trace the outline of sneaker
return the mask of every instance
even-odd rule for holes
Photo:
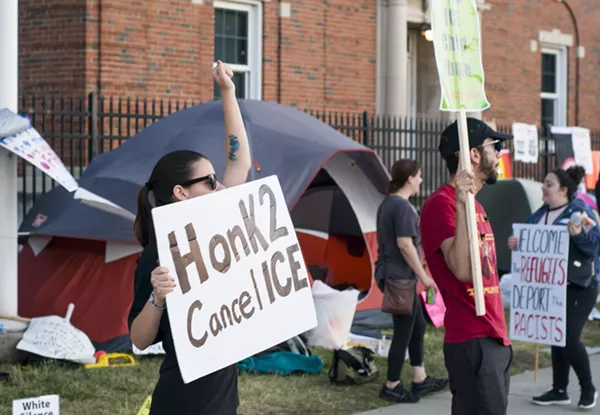
[[[594,387],[590,389],[586,390],[582,390],[581,397],[578,406],[581,409],[591,409],[595,407],[597,402],[598,397],[598,393]]]
[[[394,388],[389,388],[384,384],[380,393],[379,397],[384,400],[391,402],[398,403],[415,403],[419,402],[420,398],[414,395],[409,391],[404,388],[400,383]]]
[[[569,396],[566,392],[562,392],[554,390],[552,390],[542,395],[533,398],[533,403],[539,405],[545,406],[556,405],[571,405],[571,400]]]
[[[428,377],[422,382],[418,383],[412,382],[412,391],[413,395],[418,396],[423,396],[428,394],[437,392],[441,391],[447,387],[449,380],[444,378],[438,378]]]

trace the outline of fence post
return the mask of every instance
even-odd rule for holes
[[[89,115],[90,147],[88,153],[88,163],[97,155],[98,151],[98,98],[96,92],[91,92],[89,95]]]
[[[369,122],[368,111],[364,111],[362,115],[363,133],[363,143],[365,146],[370,148],[370,135],[369,137],[370,127]]]

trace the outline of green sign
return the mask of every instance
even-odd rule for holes
[[[480,111],[489,108],[490,104],[486,98],[484,84],[484,74],[481,55],[481,42],[479,18],[475,0],[431,0],[431,19],[435,56],[442,92],[440,109],[444,111]]]

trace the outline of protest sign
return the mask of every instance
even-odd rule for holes
[[[537,127],[534,125],[522,123],[512,123],[512,131],[514,138],[514,153],[515,161],[518,161],[526,163],[538,163],[539,147],[539,141]]]
[[[13,415],[59,415],[59,395],[46,395],[38,397],[14,400],[12,406],[12,411]]]
[[[160,263],[169,269],[177,284],[175,290],[167,296],[167,308],[177,357],[183,380],[187,383],[226,367],[311,329],[318,324],[307,272],[298,241],[277,176],[269,177],[203,196],[157,208],[152,211]]]
[[[40,134],[33,128],[28,120],[13,113],[7,109],[1,109],[0,114],[0,147],[1,146],[23,158],[51,177],[57,182],[63,186],[70,192],[77,190],[78,186],[76,181],[66,168],[60,159]]]
[[[481,41],[479,16],[475,0],[432,0],[431,19],[435,56],[441,88],[441,100],[440,111],[480,111],[489,108],[490,104],[486,97],[484,85],[484,73],[481,54]]]
[[[511,298],[510,337],[514,340],[564,347],[566,343],[566,292],[568,261],[569,237],[567,228],[563,226],[516,224],[513,227],[513,234],[518,240],[518,246],[512,251],[511,268],[513,282]]]
[[[478,10],[474,0],[431,0],[431,18],[435,56],[441,89],[441,98],[440,111],[458,111],[457,125],[459,134],[459,170],[472,172],[469,148],[468,128],[466,111],[481,111],[490,107],[484,88],[484,74],[481,53],[481,36]],[[468,192],[466,207],[469,247],[476,315],[481,316],[486,314],[479,247],[479,235],[477,226],[474,195]]]

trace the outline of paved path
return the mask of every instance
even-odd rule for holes
[[[546,414],[546,415],[575,413],[600,414],[600,404],[593,409],[585,411],[581,411],[576,407],[579,400],[579,387],[575,373],[571,372],[569,391],[572,403],[570,407],[540,407],[531,403],[532,397],[548,390],[552,381],[551,368],[546,368],[539,371],[538,384],[534,383],[534,372],[528,372],[515,376],[511,380],[508,415],[525,415]],[[420,415],[443,415],[450,414],[451,394],[447,392],[423,398],[418,404],[402,404],[362,413],[357,415],[394,415],[414,413]],[[600,384],[600,355],[590,356],[593,375],[597,388]]]

